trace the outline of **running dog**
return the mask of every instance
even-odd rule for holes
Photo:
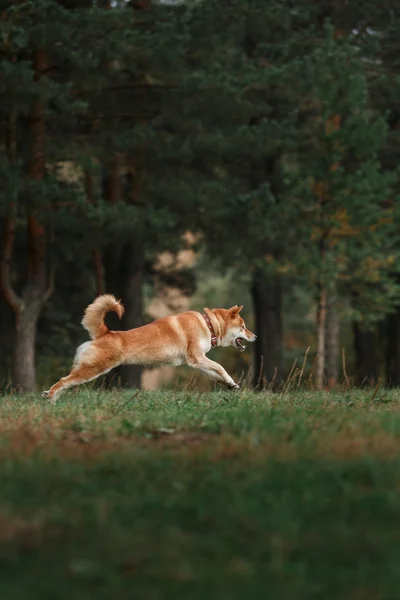
[[[257,336],[246,328],[244,321],[239,314],[244,306],[234,306],[229,309],[204,309],[204,314],[194,311],[189,311],[158,319],[151,323],[128,331],[110,331],[104,323],[105,314],[110,311],[116,312],[120,320],[124,312],[124,306],[114,296],[106,294],[98,297],[86,309],[82,323],[92,339],[78,347],[70,374],[62,378],[47,391],[42,392],[42,396],[54,404],[63,391],[69,388],[95,379],[121,364],[139,364],[143,365],[166,364],[176,366],[186,364],[200,371],[213,380],[237,391],[239,387],[221,365],[205,356],[211,348],[217,346],[226,347],[232,345],[240,351],[245,351],[244,341],[254,342]]]

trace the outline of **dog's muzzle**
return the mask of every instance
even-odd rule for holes
[[[240,337],[235,339],[235,346],[238,350],[242,352],[244,351],[246,347],[243,342],[245,342],[244,338],[243,338]]]

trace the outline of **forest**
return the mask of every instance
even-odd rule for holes
[[[84,309],[99,293],[111,293],[122,299],[126,310],[121,323],[109,315],[110,328],[132,328],[178,310],[243,304],[247,325],[257,333],[257,342],[245,355],[221,350],[218,360],[256,389],[278,389],[294,375],[319,390],[383,384],[400,387],[400,202],[399,198],[400,112],[400,5],[398,1],[266,0],[0,0],[0,390],[32,392],[67,374],[77,345],[88,339],[80,324]],[[102,383],[109,386],[145,387],[143,370],[125,366]],[[154,385],[175,386],[177,375]],[[188,382],[190,375],[180,368],[181,382]]]

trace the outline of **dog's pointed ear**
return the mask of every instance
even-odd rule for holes
[[[239,314],[243,307],[243,305],[239,306],[239,307],[236,305],[229,309],[229,313],[233,316],[235,316]]]

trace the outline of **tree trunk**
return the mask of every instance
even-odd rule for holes
[[[107,291],[122,299],[125,309],[124,316],[120,322],[114,315],[109,315],[106,320],[110,319],[110,328],[117,330],[135,328],[143,324],[143,254],[139,243],[133,242],[125,245],[118,264],[110,255],[105,269],[108,275],[107,282]],[[121,386],[131,388],[141,388],[142,365],[122,365],[105,376],[105,384],[107,388]]]
[[[315,386],[317,390],[322,390],[324,387],[325,365],[325,350],[326,328],[327,300],[327,294],[326,290],[323,286],[320,290],[317,313],[317,353],[315,379]]]
[[[14,386],[18,392],[29,392],[36,391],[35,350],[37,322],[42,309],[42,305],[41,301],[32,299],[21,313],[17,317],[14,345],[13,366],[12,370]]]
[[[6,302],[0,296],[0,388],[4,388],[4,386],[10,383],[11,379],[12,356],[10,354],[10,348],[13,348],[15,331],[14,320],[14,313]]]
[[[124,290],[123,296],[124,300],[125,312],[121,324],[123,329],[129,329],[138,327],[143,324],[143,255],[139,244],[131,243],[125,247],[122,259]],[[120,371],[121,383],[123,387],[136,388],[140,388],[143,368],[141,365],[127,365],[121,367]]]
[[[105,293],[105,281],[103,261],[102,253],[99,247],[96,245],[92,251],[95,274],[96,292],[96,296],[101,295]],[[93,191],[93,180],[90,172],[86,171],[85,174],[85,181],[86,197],[89,204],[94,205],[95,203]],[[100,232],[98,227],[98,235],[100,238]]]
[[[122,298],[125,309],[123,319],[118,323],[117,328],[125,330],[135,328],[143,324],[143,270],[144,266],[143,243],[138,235],[133,240],[124,246],[119,260],[119,264],[115,264],[115,257],[112,251],[107,258],[107,276],[108,289],[117,296]],[[122,365],[106,379],[109,386],[120,384],[124,387],[133,388],[141,388],[142,365]],[[103,183],[106,197],[109,203],[116,204],[120,199],[123,190],[120,172],[120,161],[117,155],[109,165],[107,175]],[[137,184],[135,162],[132,157],[125,157],[125,168],[127,172],[125,184],[125,195],[131,204],[141,205]]]
[[[396,387],[400,387],[400,307],[398,307],[395,313],[389,315],[386,320],[386,375],[388,384]]]
[[[121,197],[121,183],[120,166],[118,156],[115,156],[109,163],[106,168],[105,175],[103,178],[103,185],[104,195],[108,203],[114,205],[120,201]]]
[[[36,391],[35,366],[35,350],[37,322],[44,305],[53,290],[52,275],[48,285],[47,280],[46,255],[46,231],[40,221],[38,212],[32,209],[28,211],[27,220],[28,248],[28,279],[22,291],[23,309],[17,313],[13,371],[14,375],[13,380],[17,389],[25,391]],[[46,133],[45,108],[42,102],[38,101],[34,107],[31,117],[30,130],[32,143],[31,148],[31,160],[29,168],[29,175],[33,180],[40,181],[44,178],[45,161],[44,156],[44,148]],[[39,80],[44,76],[49,65],[44,50],[39,48],[34,53],[33,61],[35,69],[35,79]]]
[[[281,382],[282,374],[282,284],[279,274],[268,277],[256,271],[253,279],[252,294],[255,317],[255,326],[257,337],[255,344],[255,355],[253,384],[254,388],[262,389],[267,386],[272,388],[277,388]]]
[[[353,326],[354,344],[356,360],[356,385],[374,385],[377,379],[376,344],[376,335],[375,331],[368,331],[362,330],[358,324],[354,322]]]
[[[340,328],[337,307],[337,297],[332,293],[328,296],[326,322],[326,367],[328,383],[328,388],[333,389],[337,385],[339,364],[339,338]]]
[[[16,327],[12,370],[14,387],[22,391],[36,391],[35,372],[35,357],[36,325],[44,304],[53,291],[53,274],[47,284],[46,253],[46,240],[45,229],[41,224],[36,210],[31,208],[28,197],[26,214],[28,246],[28,275],[20,297],[14,290],[11,282],[10,271],[14,242],[16,218],[16,204],[18,196],[17,190],[14,197],[10,199],[6,217],[0,266],[0,286],[3,296],[16,315]],[[45,163],[44,156],[44,146],[46,134],[45,107],[39,99],[34,106],[31,114],[29,137],[31,141],[30,148],[29,176],[32,180],[39,181],[43,179]],[[14,163],[16,155],[16,112],[12,110],[9,123],[9,132],[7,136],[7,152],[10,162]],[[48,65],[45,52],[39,48],[33,53],[33,62],[35,70],[35,81],[46,75]]]

